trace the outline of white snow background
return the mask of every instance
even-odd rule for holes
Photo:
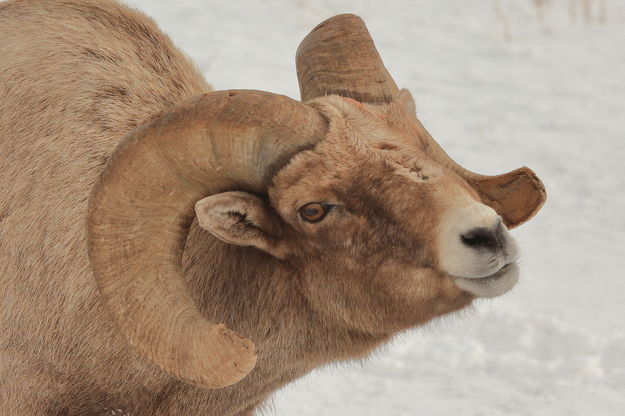
[[[392,0],[272,0],[206,1],[128,0],[153,18],[198,65],[216,89],[260,89],[299,98],[293,57],[300,41],[315,25],[335,14],[349,12],[360,15],[365,21],[388,68],[400,87],[410,88],[416,100],[420,119],[444,148],[465,167],[486,174],[497,174],[525,165],[533,168],[545,183],[549,201],[535,219],[513,231],[522,248],[522,280],[511,293],[494,301],[477,301],[472,311],[442,318],[423,328],[404,334],[367,361],[323,368],[280,391],[263,412],[268,415],[550,415],[625,415],[625,139],[625,1],[621,0]],[[591,5],[592,20],[586,19],[583,3]],[[608,7],[602,18],[602,3]]]

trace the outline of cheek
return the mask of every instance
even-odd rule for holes
[[[377,291],[385,293],[385,297],[393,306],[387,309],[391,315],[387,317],[397,328],[406,328],[426,323],[432,319],[463,308],[469,305],[472,299],[467,293],[459,290],[449,277],[429,268],[408,268],[400,269],[390,266],[380,270],[379,279],[379,285],[383,285],[384,289]]]
[[[444,303],[450,300],[454,300],[462,295],[462,291],[458,288],[448,276],[428,267],[410,267],[402,268],[395,266],[389,266],[381,268],[379,275],[385,280],[385,284],[388,288],[388,292],[395,298],[402,302],[414,305],[421,304],[428,304],[434,301],[439,301]]]
[[[358,222],[356,217],[342,217],[336,218],[328,218],[327,222],[316,224],[304,233],[303,238],[307,246],[319,253],[322,253],[329,258],[335,257],[338,262],[361,261],[363,257],[369,257],[373,251],[380,251],[380,238]]]

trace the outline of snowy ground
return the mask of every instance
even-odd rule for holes
[[[541,176],[548,190],[548,203],[534,220],[514,231],[523,249],[522,280],[514,292],[498,300],[478,302],[472,312],[446,318],[403,336],[365,363],[322,369],[280,392],[264,413],[277,416],[296,415],[625,415],[625,207],[625,1],[607,0],[607,22],[597,22],[601,0],[590,0],[595,20],[587,23],[580,8],[575,22],[569,6],[584,0],[551,0],[541,20],[532,0],[406,0],[402,1],[344,0],[201,1],[131,0],[135,5],[155,18],[185,52],[189,53],[217,89],[240,88],[261,89],[299,98],[293,57],[299,41],[319,22],[337,13],[350,12],[363,16],[395,81],[414,92],[421,120],[449,153],[468,168],[491,175],[527,164]]]

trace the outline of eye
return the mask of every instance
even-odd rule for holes
[[[330,211],[334,206],[330,204],[326,204],[318,202],[312,202],[307,204],[300,208],[299,213],[301,218],[306,221],[311,223],[315,223],[321,221]]]

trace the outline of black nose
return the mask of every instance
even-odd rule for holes
[[[474,249],[485,249],[493,251],[503,250],[505,241],[505,237],[503,231],[503,226],[500,222],[498,225],[492,228],[474,228],[463,234],[461,237],[462,242],[467,246]]]

